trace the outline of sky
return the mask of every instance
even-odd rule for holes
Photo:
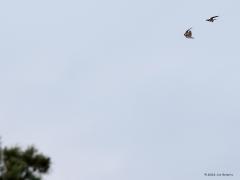
[[[126,0],[116,1],[104,0],[100,1],[96,0],[81,1],[77,0],[43,0],[39,1],[25,0],[0,1],[0,135],[5,146],[19,145],[25,147],[33,144],[43,153],[51,157],[52,161],[51,172],[43,179],[48,180],[139,180],[153,179],[178,180],[226,179],[237,180],[240,175],[240,130],[240,92],[239,78],[240,74],[240,54],[239,47],[240,37],[239,10],[240,2],[236,0],[221,1],[159,0]],[[203,173],[218,173],[233,174],[233,177],[207,177]],[[194,39],[187,39],[182,35],[191,26]],[[220,16],[213,24],[204,20],[215,15]]]

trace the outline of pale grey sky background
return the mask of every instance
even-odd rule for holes
[[[240,86],[239,82],[240,72],[240,26],[238,18],[240,17],[240,2],[236,0],[221,1],[159,0],[123,0],[119,1],[101,0],[88,0],[84,1],[74,0],[9,0],[0,2],[0,125],[0,132],[5,145],[19,144],[24,147],[32,143],[53,160],[51,174],[44,179],[49,180],[145,180],[149,179],[180,180],[224,179],[239,180],[240,172],[240,105]],[[205,172],[233,173],[235,177],[204,177]],[[194,40],[186,39],[183,35],[184,31],[192,26]],[[220,15],[219,19],[213,23],[209,23],[204,20],[212,15]]]

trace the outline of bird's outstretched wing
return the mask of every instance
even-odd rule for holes
[[[215,19],[220,16],[213,16],[208,19],[206,19],[206,21],[213,22],[218,19]]]

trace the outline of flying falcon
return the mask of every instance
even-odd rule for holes
[[[191,33],[192,26],[191,28],[187,30],[184,34],[185,37],[190,39],[194,39],[192,36],[192,31]]]
[[[217,17],[220,17],[218,16],[214,16],[208,19],[206,19],[206,21],[213,22],[215,21]]]

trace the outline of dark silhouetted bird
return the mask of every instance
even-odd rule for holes
[[[192,28],[191,26],[191,28],[187,30],[184,34],[185,37],[191,39],[193,39],[191,30]]]
[[[208,19],[206,19],[206,21],[213,22],[215,21],[217,17],[220,17],[218,16],[214,16]]]

